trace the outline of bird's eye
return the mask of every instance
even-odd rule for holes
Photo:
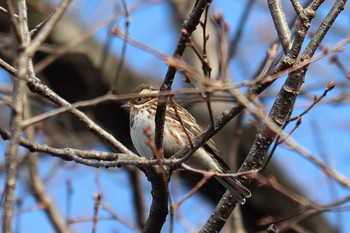
[[[142,97],[138,97],[137,100],[137,102],[140,102],[144,99]]]

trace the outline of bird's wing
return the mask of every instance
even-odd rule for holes
[[[169,104],[168,113],[171,117],[176,118],[178,119],[181,115],[186,116],[180,119],[191,139],[203,132],[203,130],[197,123],[194,117],[184,108],[179,105],[173,100],[173,103]],[[228,165],[226,163],[220,156],[220,155],[219,151],[215,145],[214,141],[210,138],[205,145],[202,147],[208,152],[213,155],[213,159],[217,161],[220,165],[222,169],[222,172],[229,171],[230,169]],[[176,112],[175,110],[174,108],[176,108]]]

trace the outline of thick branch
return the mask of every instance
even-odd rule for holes
[[[278,34],[279,39],[284,51],[284,54],[287,54],[291,46],[292,40],[292,38],[290,30],[283,10],[281,1],[279,0],[268,0],[268,4],[276,30]]]
[[[156,171],[157,167],[146,169],[146,175],[148,179],[152,185],[152,203],[150,209],[150,213],[142,233],[156,233],[160,232],[168,214],[168,196],[169,198],[168,188],[169,176],[165,177],[160,173]]]
[[[120,153],[106,152],[91,150],[82,150],[71,148],[60,148],[62,149],[55,148],[45,145],[36,144],[20,137],[19,141],[19,145],[23,146],[32,152],[39,152],[49,154],[56,157],[69,161],[74,161],[78,163],[93,167],[104,167],[104,168],[125,166],[128,165],[132,165],[141,168],[148,168],[158,164],[158,162],[156,159],[150,160],[135,155]],[[165,159],[163,164],[172,167],[179,162],[177,160],[169,159]],[[9,133],[4,130],[0,128],[0,133],[1,137],[5,140],[9,140],[11,137]]]
[[[299,92],[304,79],[307,68],[307,66],[290,74],[280,91],[270,112],[269,116],[280,126],[284,124],[293,108],[295,100]],[[254,143],[245,161],[239,171],[242,172],[257,169],[263,164],[266,158],[266,154],[270,146],[276,135],[276,132],[270,129],[268,125],[265,123],[261,130],[257,135]],[[229,214],[235,207],[236,203],[233,202],[233,199],[229,192],[226,192],[210,218],[200,232],[217,232],[221,230],[226,221],[229,216]],[[303,24],[297,30],[297,35],[291,50],[288,54],[294,60],[293,58],[297,58],[308,29],[310,21],[314,16],[315,11],[307,11],[308,14],[304,14],[301,16]],[[337,16],[344,7],[343,5],[337,4],[339,1],[334,4],[338,8],[333,7],[331,12],[338,12],[338,14],[331,14],[334,20],[329,20],[328,22],[332,23]],[[312,10],[316,10],[322,2],[318,2],[318,5],[314,5]],[[296,63],[302,62],[300,56]],[[221,206],[225,206],[227,208],[223,211]],[[315,51],[318,46],[314,46]],[[345,2],[341,1],[344,5]]]
[[[186,43],[188,42],[188,38],[191,34],[196,28],[200,21],[200,18],[203,13],[205,9],[211,2],[211,0],[197,0],[189,18],[184,23],[181,32],[182,32],[176,48],[173,54],[173,58],[180,59],[184,52],[186,47]],[[168,97],[161,97],[159,99],[155,119],[156,126],[155,133],[155,144],[157,148],[160,148],[162,144],[162,138],[164,127],[165,112],[166,108],[167,101]],[[166,75],[162,84],[159,91],[164,91],[171,90],[171,86],[173,82],[176,71],[176,67],[172,66],[169,66]]]
[[[333,24],[335,20],[340,13],[342,10],[343,12],[347,0],[337,0],[334,4],[332,8],[316,32],[312,39],[307,46],[304,52],[303,51],[303,56],[306,58],[311,58],[319,46],[324,37],[327,33],[330,28]]]
[[[152,184],[152,204],[150,214],[144,228],[144,232],[160,232],[168,212],[167,202],[168,200],[168,192],[167,185],[170,180],[163,180],[166,178],[155,173],[154,175],[150,174],[149,179]],[[200,21],[200,18],[206,7],[210,6],[211,0],[197,0],[189,18],[189,19],[184,22],[181,32],[181,36],[179,40],[176,48],[173,54],[173,58],[180,58],[185,50],[188,38],[196,28]],[[161,149],[163,142],[164,123],[166,108],[168,97],[160,97],[159,99],[155,117],[155,145],[157,149]],[[160,91],[166,91],[171,90],[171,86],[173,82],[176,71],[176,67],[170,65],[160,89]]]
[[[285,82],[276,98],[275,102],[271,110],[269,115],[274,122],[281,126],[285,123],[293,108],[296,97],[297,97],[304,79],[308,66],[308,65],[303,68],[296,71],[290,74]],[[264,159],[264,157],[276,135],[265,123],[263,128],[257,135],[254,143],[243,166],[241,167],[240,171],[245,171],[259,168],[258,167]],[[310,43],[312,45],[317,44],[317,46],[311,46],[307,48],[297,60],[296,64],[302,62],[304,58],[310,58],[314,53],[317,47],[331,25],[322,28],[323,23],[318,30],[320,36],[314,38]],[[345,2],[343,1],[337,1],[329,13],[332,17],[327,16],[327,23],[333,23],[337,16],[344,7]],[[301,33],[305,35],[306,31]],[[313,7],[318,8],[318,5]],[[342,2],[342,4],[337,3]],[[310,17],[312,17],[313,13]]]

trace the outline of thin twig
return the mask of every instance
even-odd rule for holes
[[[122,6],[124,10],[125,17],[125,21],[124,28],[125,34],[124,32],[125,37],[123,41],[123,43],[120,58],[116,69],[117,71],[116,75],[113,80],[109,91],[111,92],[109,93],[116,93],[117,91],[117,85],[119,78],[121,74],[122,68],[124,64],[128,42],[129,30],[129,26],[131,21],[129,15],[129,11],[125,0],[121,0]]]
[[[10,14],[9,11],[4,8],[5,7],[0,6],[0,11],[1,11],[5,13]],[[18,18],[18,15],[17,14],[13,14],[13,17]]]
[[[103,201],[102,204],[103,208],[111,215],[113,219],[117,220],[124,224],[124,225],[128,227],[136,232],[141,233],[141,230],[139,228],[128,221],[120,216],[115,212],[113,210],[107,202]]]
[[[69,5],[72,0],[62,0],[62,1],[57,9],[45,23],[40,30],[33,39],[26,49],[26,53],[27,53],[29,57],[32,57],[41,44],[42,44],[57,23],[60,19],[67,9]]]
[[[60,106],[64,106],[68,108],[68,112],[85,124],[84,125],[97,135],[116,150],[124,153],[137,156],[121,143],[117,140],[109,133],[98,125],[90,118],[86,114],[79,110],[75,108],[71,108],[71,104],[53,91],[47,86],[40,82],[41,81],[31,79],[28,84],[33,93],[37,93],[47,98],[52,102]]]
[[[93,195],[94,203],[93,220],[92,231],[91,231],[92,233],[96,233],[97,228],[98,218],[99,211],[101,204],[102,195],[103,194],[99,193],[95,195]]]
[[[197,193],[200,188],[204,186],[211,177],[215,175],[214,174],[209,172],[207,173],[206,173],[200,181],[192,188],[190,192],[183,197],[180,201],[172,205],[171,208],[173,212],[177,211],[177,210],[182,204],[196,193]]]
[[[77,39],[71,41],[62,47],[58,49],[55,53],[48,56],[44,59],[39,62],[35,65],[35,70],[38,74],[40,72],[50,64],[73,48],[74,47],[83,42],[89,38],[97,31],[104,27],[106,25],[115,21],[121,17],[121,14],[117,14],[97,24],[89,30],[83,34]]]
[[[20,45],[22,42],[22,38],[20,30],[19,18],[20,18],[15,12],[15,8],[13,4],[15,2],[11,0],[6,0],[6,4],[7,10],[11,25],[14,31],[15,37],[16,35],[17,40],[19,43]]]
[[[14,74],[17,72],[17,69],[13,67],[2,59],[0,57],[0,66],[9,72],[9,73]]]
[[[38,204],[43,206],[43,210],[50,220],[55,230],[59,233],[68,233],[70,232],[63,218],[59,213],[56,206],[55,206],[53,201],[50,197],[46,192],[45,188],[44,183],[39,173],[38,158],[38,153],[28,151],[27,155],[28,165],[30,182],[32,191],[36,200]],[[31,141],[35,141],[35,135],[34,128],[29,128],[25,130],[26,137]],[[24,115],[25,119],[31,115],[29,105],[30,107],[30,103],[25,103]],[[25,101],[30,101],[27,97]]]
[[[200,0],[196,2],[196,3],[190,15],[189,19],[186,20],[183,25],[182,30],[184,30],[190,35],[196,28],[200,21],[200,17],[206,8],[212,2],[209,0]],[[155,119],[156,126],[155,133],[155,143],[158,148],[160,148],[162,144],[162,140],[163,135],[165,114],[167,102],[167,98],[159,98]],[[166,91],[171,90],[171,86],[173,82],[176,71],[176,67],[169,65],[168,69],[163,82],[160,88],[160,91]],[[182,34],[179,40],[176,48],[173,54],[173,58],[179,59],[183,54],[185,50],[188,36]]]
[[[317,97],[317,95],[311,105],[307,108],[301,113],[298,115],[294,117],[290,117],[288,120],[288,122],[294,121],[299,119],[306,114],[317,104],[326,96],[328,92],[332,90],[335,86],[335,85],[334,81],[330,81],[327,86],[327,87],[324,92],[323,92],[321,96]]]

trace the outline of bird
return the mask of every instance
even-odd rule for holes
[[[154,150],[148,141],[155,138],[155,116],[157,108],[159,90],[148,84],[141,84],[135,88],[133,92],[134,98],[132,98],[125,104],[121,106],[130,111],[130,134],[132,142],[139,155],[150,159],[154,157]],[[163,137],[163,142],[162,146],[164,151],[164,156],[168,158],[180,150],[185,146],[189,145],[192,140],[203,131],[194,118],[187,110],[178,104],[172,99],[171,103],[167,104],[165,115]],[[222,173],[226,173],[230,172],[230,168],[219,155],[219,151],[215,145],[213,140],[211,139],[193,153],[189,159],[184,162],[185,165],[198,170]],[[251,197],[251,192],[236,179],[232,177],[214,176],[220,183],[226,187],[237,202],[243,205],[247,198]]]

